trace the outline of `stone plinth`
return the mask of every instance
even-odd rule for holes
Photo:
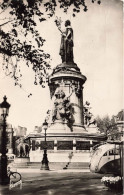
[[[64,151],[53,152],[55,151],[47,151],[47,154],[49,162],[60,162],[58,163],[65,162],[65,163],[69,162],[69,157],[70,151],[62,150]],[[88,162],[89,164],[90,160],[90,153],[89,151],[85,152],[81,151],[83,152],[79,152],[79,151],[75,153],[74,153],[72,158],[71,161],[72,162]],[[43,157],[43,151],[39,151],[35,150],[37,151],[31,153],[30,162],[41,162]]]
[[[17,156],[14,160],[14,163],[19,164],[30,162],[30,158],[28,157],[20,158],[22,157],[17,158]]]
[[[71,151],[73,154],[72,162],[85,162],[89,163],[90,161],[91,156],[90,152],[91,152],[93,146],[100,143],[101,142],[106,140],[106,136],[104,135],[94,133],[90,133],[85,131],[80,133],[75,132],[63,132],[65,131],[60,132],[59,129],[55,131],[51,129],[50,131],[49,128],[46,136],[47,146],[48,146],[47,149],[48,158],[49,162],[59,162],[57,163],[65,162],[69,162],[69,155]],[[31,134],[27,136],[27,139],[29,139],[31,144],[31,148],[29,156],[30,156],[30,162],[41,162],[43,157],[43,150],[44,138],[44,134],[43,132],[39,135],[40,134],[35,135]]]
[[[56,123],[52,123],[50,126],[49,128],[48,126],[47,133],[54,133],[52,134],[57,133],[61,133],[59,134],[64,133],[62,134],[66,133],[65,134],[69,133],[67,134],[71,133],[69,134],[74,133],[84,133],[88,132],[84,126],[81,126],[73,125],[73,129],[71,130],[67,124],[63,122],[54,122]],[[44,133],[44,130],[41,132]]]
[[[85,129],[87,130],[89,134],[98,134],[99,136],[100,133],[97,127],[93,126],[90,126]]]
[[[59,133],[57,132],[62,133],[70,133],[70,129],[67,125],[67,124],[59,122],[57,123],[50,124],[52,125],[47,129],[47,133],[51,133],[49,132],[55,133]]]

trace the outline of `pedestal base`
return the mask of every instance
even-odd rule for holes
[[[99,128],[94,125],[90,125],[90,126],[85,129],[87,130],[89,134],[92,133],[90,134],[95,134],[99,135],[100,133],[101,132],[97,129]]]
[[[18,157],[17,159],[17,156],[14,160],[14,163],[18,164],[22,163],[20,164],[30,162],[30,158],[28,157],[23,157],[25,158]]]
[[[63,133],[66,134],[70,133],[70,135],[73,133],[87,133],[88,131],[82,126],[76,125],[75,124],[71,130],[66,123],[57,122],[53,124],[51,124],[51,126],[47,129],[47,133],[61,133],[59,134]]]
[[[47,133],[52,133],[50,132],[55,133],[70,133],[71,131],[71,129],[67,126],[66,122],[65,124],[60,122],[56,122],[58,123],[51,124],[51,126],[47,129]]]

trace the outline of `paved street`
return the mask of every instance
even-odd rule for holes
[[[38,171],[36,172],[22,171],[21,176],[22,174],[22,179],[23,183],[22,185],[22,189],[19,189],[19,187],[16,187],[10,190],[8,186],[2,186],[1,191],[1,195],[8,195],[14,194],[19,195],[17,194],[23,195],[21,194],[28,195],[33,195],[31,194],[40,195],[117,195],[115,194],[121,195],[121,193],[112,192],[105,187],[101,182],[101,179],[102,175],[83,172],[69,171],[57,171],[59,172],[51,171],[40,171],[40,169],[38,173]]]

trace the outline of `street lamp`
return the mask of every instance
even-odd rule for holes
[[[9,178],[7,174],[7,154],[6,156],[7,148],[6,150],[7,142],[7,137],[6,128],[7,126],[6,121],[6,117],[8,116],[10,105],[6,100],[7,100],[6,96],[4,96],[3,100],[4,100],[0,105],[1,111],[2,109],[2,113],[1,115],[3,119],[3,125],[2,123],[3,128],[1,140],[1,164],[0,162],[1,166],[0,168],[1,170],[0,183],[4,185],[4,184],[8,184],[9,182]]]
[[[42,163],[41,170],[49,170],[49,165],[48,164],[49,162],[47,156],[47,148],[46,135],[46,131],[48,127],[48,124],[46,120],[45,121],[43,124],[43,128],[45,132],[45,137],[44,150],[43,158]]]

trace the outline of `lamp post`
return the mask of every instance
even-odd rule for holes
[[[6,128],[7,126],[6,121],[6,117],[8,116],[10,105],[6,100],[7,100],[6,96],[4,96],[3,100],[4,100],[0,105],[1,111],[2,109],[2,113],[1,115],[3,119],[3,125],[2,123],[3,128],[1,140],[1,151],[2,149],[1,154],[2,154],[1,157],[1,165],[0,169],[1,169],[0,179],[0,183],[4,185],[8,184],[9,182],[9,178],[7,174],[7,154],[6,156],[7,148],[6,150],[7,142],[7,137]]]
[[[42,163],[41,170],[49,170],[49,165],[48,164],[49,162],[47,156],[47,148],[46,135],[46,131],[48,127],[48,124],[46,120],[45,121],[43,124],[43,127],[45,132],[44,136],[45,134],[45,138],[44,151]]]

